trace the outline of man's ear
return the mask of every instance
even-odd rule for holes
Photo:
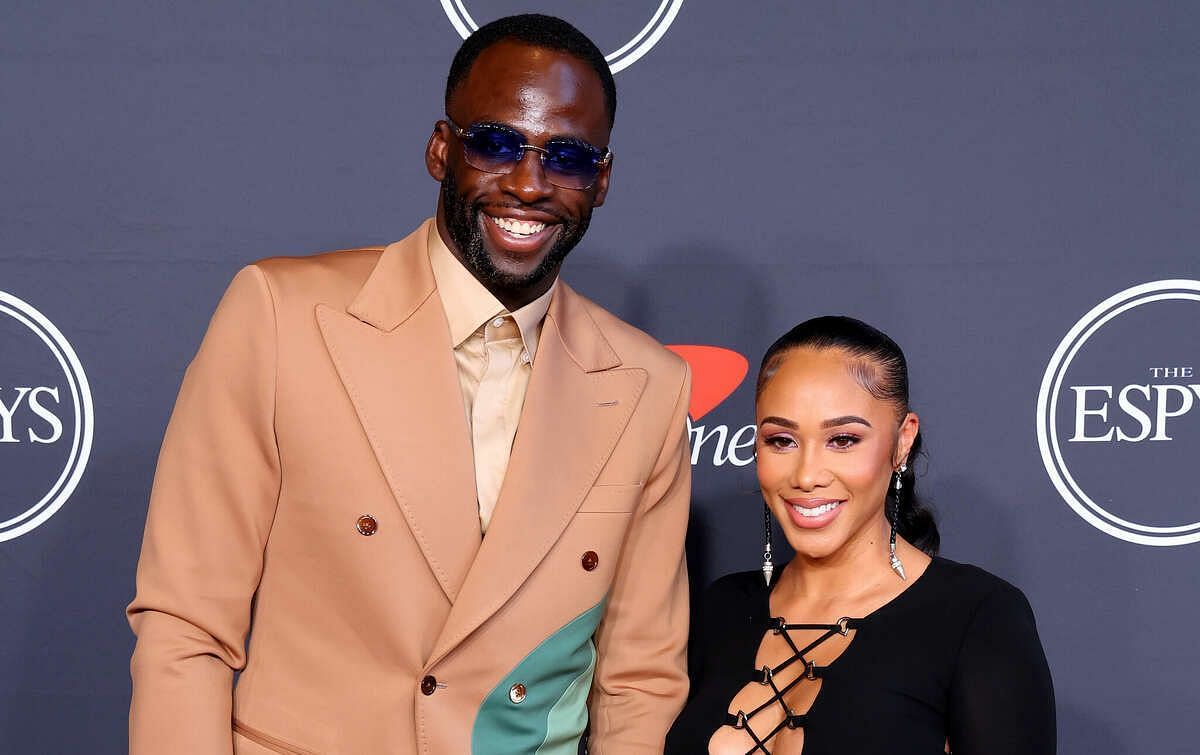
[[[440,183],[444,180],[447,171],[449,126],[443,121],[439,120],[435,125],[426,147],[425,156],[425,161],[428,173],[432,178]]]

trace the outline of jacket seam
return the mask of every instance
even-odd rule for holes
[[[257,744],[285,755],[317,755],[313,751],[302,749],[285,741],[254,728],[235,718],[232,722],[233,731]]]
[[[651,477],[658,466],[664,461],[663,454],[672,437],[672,432],[679,432],[673,421],[678,410],[681,406],[688,375],[690,368],[687,362],[680,359],[682,363],[682,373],[677,390],[677,394],[668,419],[668,426],[656,455],[655,468],[651,470]],[[686,445],[688,441],[685,424],[684,442]],[[643,492],[646,487],[645,483],[649,482],[649,477],[643,484]],[[688,459],[690,465],[690,453]],[[685,422],[687,416],[685,411]]]
[[[280,450],[278,430],[278,387],[279,365],[279,337],[277,301],[268,276],[264,270],[257,265],[250,266],[257,272],[267,292],[271,310],[272,320],[272,373],[271,377],[272,387],[271,422],[273,444],[278,472],[276,496],[272,514],[272,518],[268,531],[268,540],[278,513],[279,502],[282,494],[283,476],[282,456]]]

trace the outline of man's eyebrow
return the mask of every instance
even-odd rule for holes
[[[759,424],[761,426],[768,423],[780,425],[790,429],[797,430],[799,427],[797,423],[788,419],[776,416],[767,416],[762,419]]]
[[[821,424],[822,429],[828,429],[848,424],[862,424],[868,427],[872,427],[871,423],[861,417],[854,415],[846,415],[825,420]]]

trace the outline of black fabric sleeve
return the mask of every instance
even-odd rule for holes
[[[968,626],[958,658],[950,691],[948,726],[949,745],[953,755],[1054,755],[1056,751],[1056,723],[1052,681],[1029,603],[1020,591],[1007,583],[1001,583],[980,602]]]

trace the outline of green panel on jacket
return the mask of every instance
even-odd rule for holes
[[[586,699],[590,691],[596,653],[592,638],[603,614],[604,600],[547,638],[525,657],[485,698],[477,714],[472,735],[472,755],[506,755],[521,754],[556,755],[576,752],[579,741],[587,725]],[[510,697],[514,685],[523,685],[526,695],[520,703]]]

